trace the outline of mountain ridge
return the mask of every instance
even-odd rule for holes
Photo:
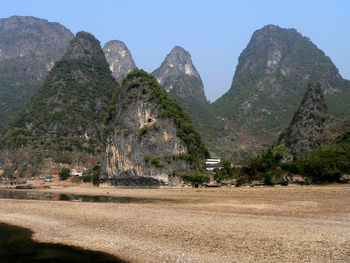
[[[131,54],[124,42],[117,40],[111,40],[106,43],[103,48],[107,61],[110,66],[110,69],[114,77],[120,84],[126,75],[133,70],[137,68],[135,64]]]
[[[240,55],[239,59],[230,89],[210,106],[218,118],[225,119],[221,130],[225,130],[217,140],[210,144],[210,148],[223,149],[222,154],[228,158],[239,158],[242,154],[246,155],[250,152],[256,152],[261,146],[271,146],[274,140],[288,125],[288,121],[296,110],[308,84],[316,80],[321,82],[330,114],[338,118],[343,118],[350,115],[349,105],[350,97],[350,82],[343,79],[329,57],[325,56],[324,52],[312,43],[310,39],[302,35],[294,29],[285,29],[272,25],[268,25],[254,32],[247,46]],[[228,149],[235,149],[235,153],[230,156]]]
[[[42,83],[44,79],[53,66],[55,62],[63,56],[70,40],[75,36],[69,30],[59,23],[49,22],[46,20],[33,17],[21,16],[12,16],[14,17],[0,19],[0,113],[0,134],[10,121],[14,119],[23,108],[35,91]]]
[[[43,173],[53,174],[58,173],[58,169],[64,165],[81,170],[90,168],[97,163],[101,163],[104,144],[102,133],[103,121],[103,115],[109,100],[118,86],[112,75],[98,40],[88,32],[78,32],[76,36],[70,43],[65,55],[54,66],[46,78],[43,84],[36,92],[17,119],[13,122],[0,139],[0,160],[7,174],[17,175],[22,171],[24,175],[39,175]]]

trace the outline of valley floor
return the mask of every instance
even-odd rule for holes
[[[125,189],[82,187],[68,187],[61,189],[48,189],[44,191],[52,192],[118,196],[139,198],[139,202],[121,203],[92,203],[56,201],[10,200],[0,199],[0,221],[29,228],[35,232],[34,239],[43,242],[58,242],[111,253],[133,262],[350,262],[350,185],[327,185],[322,186],[255,187],[251,188],[191,189]]]

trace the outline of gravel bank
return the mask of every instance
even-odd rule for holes
[[[69,187],[62,189],[51,189],[45,190],[52,192],[136,197],[143,201],[135,203],[90,203],[55,201],[8,200],[0,199],[0,221],[30,228],[35,232],[34,238],[39,241],[69,244],[95,250],[99,250],[111,253],[133,262],[350,262],[350,185],[328,185],[330,186],[241,188],[207,189],[168,189],[136,190],[84,187]]]

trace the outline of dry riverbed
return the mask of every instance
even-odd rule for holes
[[[35,233],[34,238],[39,241],[63,243],[111,253],[133,262],[350,262],[350,185],[328,185],[322,186],[257,187],[251,188],[193,189],[122,189],[83,187],[67,187],[59,189],[35,190],[49,192],[115,196],[137,198],[138,202],[114,203],[92,203],[57,201],[11,200],[0,199],[0,221],[32,229]]]

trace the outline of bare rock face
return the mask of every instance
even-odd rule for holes
[[[69,42],[74,36],[67,28],[57,23],[53,23],[46,20],[25,16],[14,16],[6,19],[0,19],[0,117],[0,134],[10,121],[16,117],[23,108],[35,91],[42,83],[48,73],[52,68],[55,62],[61,58],[65,52]]]
[[[167,56],[159,68],[155,70],[152,74],[157,80],[160,85],[168,92],[170,96],[181,99],[179,101],[186,99],[193,99],[199,101],[206,102],[206,98],[204,92],[203,84],[199,74],[194,66],[192,62],[190,53],[179,46],[175,46]]]
[[[36,57],[45,61],[52,67],[52,63],[61,58],[64,53],[65,52],[69,42],[74,36],[68,29],[58,23],[53,23],[46,20],[27,16],[14,16],[4,19],[0,19],[0,61],[11,59],[27,57]]]
[[[199,133],[195,131],[189,117],[175,101],[169,98],[164,90],[159,86],[154,78],[143,71],[135,70],[128,74],[119,90],[114,96],[114,101],[109,107],[108,124],[105,129],[107,131],[105,157],[103,168],[102,177],[117,185],[158,185],[171,183],[173,175],[178,171],[185,171],[189,169],[198,169],[203,168],[204,160],[204,150]]]
[[[110,69],[114,78],[120,83],[121,83],[124,78],[128,73],[137,68],[134,62],[130,52],[123,41],[113,40],[106,43],[103,48],[104,53],[107,61],[110,66]]]
[[[196,128],[200,129],[208,123],[208,120],[213,118],[205,95],[202,81],[200,76],[192,62],[191,56],[189,52],[178,46],[175,46],[167,56],[159,68],[155,70],[152,74],[157,80],[160,85],[164,88],[170,97],[175,98],[178,102],[191,116]]]
[[[294,156],[298,156],[306,153],[313,149],[318,148],[322,142],[326,141],[327,137],[327,130],[329,122],[328,109],[323,97],[323,93],[321,89],[321,85],[319,82],[315,82],[310,84],[298,109],[294,115],[293,119],[289,126],[284,133],[283,132],[278,140],[278,144],[285,144],[287,147],[290,154]]]

